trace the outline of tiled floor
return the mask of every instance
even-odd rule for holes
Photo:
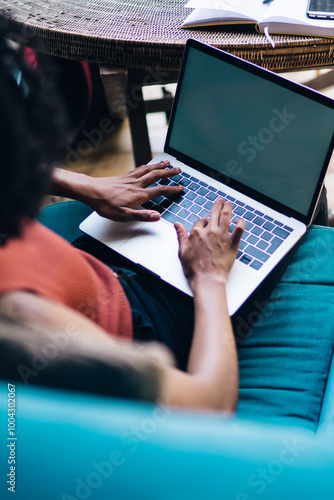
[[[70,156],[71,169],[79,172],[83,172],[93,176],[101,176],[118,175],[127,171],[135,167],[132,152],[131,138],[128,120],[127,119],[109,136],[107,136],[103,143],[94,149],[94,150],[89,156],[75,155]],[[148,114],[148,124],[152,151],[155,155],[163,150],[164,140],[167,129],[166,117],[164,113]],[[326,184],[328,192],[328,196],[329,208],[334,211],[334,159],[333,157],[326,178]],[[312,71],[288,73],[285,76],[301,83],[308,81],[316,76],[318,72]],[[144,87],[144,95],[146,99],[155,98],[162,96],[160,87]],[[334,98],[334,86],[324,90],[324,94]],[[167,86],[169,90],[174,91],[175,85]],[[78,145],[74,151],[74,153],[78,153]],[[46,203],[53,200],[47,199]]]

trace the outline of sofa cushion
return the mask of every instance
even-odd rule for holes
[[[281,278],[266,302],[266,296],[252,298],[247,310],[248,316],[233,318],[239,343],[240,383],[240,399],[237,413],[244,416],[268,417],[284,424],[300,424],[314,431],[317,427],[333,352],[334,332],[334,230],[318,226],[312,226],[302,240]],[[257,319],[247,334],[246,330],[257,315]]]
[[[334,287],[334,229],[317,226],[312,226],[302,240],[289,262],[282,276],[280,269],[271,275],[264,285],[252,296],[244,307],[236,313],[233,320],[238,347],[240,370],[240,394],[238,413],[242,417],[268,420],[275,423],[301,426],[316,432],[333,352],[334,338]],[[71,242],[84,234],[77,228],[81,221],[91,213],[92,209],[78,202],[65,202],[43,210],[40,221]]]

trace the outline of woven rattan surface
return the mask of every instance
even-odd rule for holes
[[[274,70],[280,70],[306,68],[330,65],[334,63],[334,39],[293,36],[273,36],[277,48],[273,48],[262,34],[258,34],[253,26],[241,27],[220,27],[186,30],[181,28],[181,23],[191,10],[183,8],[186,0],[0,0],[0,12],[2,17],[6,17],[11,38],[17,39],[30,46],[52,54],[68,58],[123,67],[142,68],[147,67],[178,71],[185,42],[190,37],[224,49],[248,60]]]

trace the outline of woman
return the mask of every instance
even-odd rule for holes
[[[15,342],[34,342],[34,348],[45,341],[48,332],[66,332],[71,324],[81,332],[66,345],[65,355],[71,375],[75,376],[74,363],[71,370],[71,357],[84,355],[93,348],[93,355],[107,364],[112,352],[118,352],[119,346],[112,337],[122,340],[158,340],[170,347],[176,359],[177,368],[161,363],[160,401],[173,405],[231,411],[236,409],[238,394],[238,372],[236,348],[226,302],[226,281],[236,256],[245,223],[239,220],[233,233],[229,233],[232,205],[219,198],[214,204],[209,219],[203,218],[195,223],[190,236],[180,222],[175,224],[182,266],[194,295],[193,302],[176,292],[164,290],[164,285],[149,285],[132,274],[126,271],[120,275],[111,262],[108,267],[95,257],[69,244],[34,220],[43,193],[48,188],[50,192],[83,201],[103,215],[115,220],[146,220],[154,222],[161,217],[157,212],[134,208],[163,193],[171,195],[183,191],[181,186],[149,186],[159,179],[175,176],[181,170],[169,167],[169,162],[138,168],[125,175],[106,179],[93,179],[86,176],[47,167],[56,153],[55,146],[64,143],[61,104],[46,83],[42,85],[22,63],[18,52],[14,52],[2,37],[0,44],[0,106],[2,119],[1,148],[3,155],[1,166],[0,232],[1,236],[0,259],[0,304],[3,317],[13,319],[20,327],[24,326],[30,331],[23,331],[22,336],[16,331]],[[53,362],[43,370],[49,384],[61,378],[64,367]],[[6,345],[12,340],[6,334]],[[72,387],[67,379],[66,386]],[[164,313],[164,306],[170,310]]]

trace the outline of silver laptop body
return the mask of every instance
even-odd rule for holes
[[[157,209],[163,214],[159,222],[115,222],[102,218],[94,211],[80,226],[81,230],[132,261],[144,267],[168,283],[191,296],[191,291],[185,278],[178,257],[178,245],[173,222],[177,220],[184,221],[188,231],[196,218],[207,215],[215,198],[220,195],[233,203],[232,229],[235,218],[244,218],[246,225],[239,252],[228,279],[227,292],[229,314],[233,315],[264,279],[299,240],[310,225],[320,194],[334,144],[334,101],[318,93],[241,59],[190,39],[186,45],[171,117],[168,129],[164,152],[153,159],[151,163],[167,160],[182,170],[181,176],[170,181],[185,185],[185,193],[177,201],[158,199],[148,204],[148,208]]]

